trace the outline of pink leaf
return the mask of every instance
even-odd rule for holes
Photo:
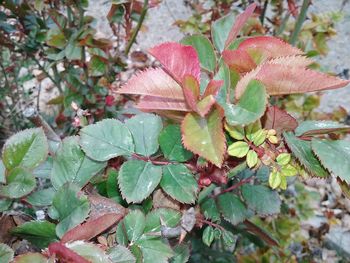
[[[184,100],[165,98],[150,96],[146,96],[142,98],[141,99],[137,105],[137,107],[141,110],[153,111],[166,110],[183,111],[188,112],[186,111],[191,111],[187,104]]]
[[[265,121],[264,124],[264,128],[267,129],[272,129],[276,130],[277,134],[281,134],[285,131],[291,131],[295,130],[298,126],[298,123],[294,117],[293,117],[285,111],[281,109],[280,109],[276,106],[272,106],[268,107],[264,117]]]
[[[256,7],[256,4],[254,3],[248,6],[248,7],[242,14],[238,15],[232,28],[225,43],[225,49],[234,41],[239,33],[246,22],[253,14]]]
[[[58,242],[54,243],[51,243],[48,248],[50,256],[51,255],[56,255],[56,257],[64,262],[84,263],[91,263],[83,257],[78,254],[72,250],[68,248],[62,244]]]
[[[262,63],[263,61],[268,60],[274,58],[285,56],[301,55],[304,53],[300,49],[296,48],[289,44],[275,37],[269,36],[258,36],[256,37],[252,37],[245,40],[240,43],[237,50],[246,51],[254,60],[258,64]]]
[[[180,99],[184,99],[183,93],[181,88],[179,84],[175,81],[166,73],[160,68],[154,69],[148,69],[139,73],[134,76],[123,86],[117,92],[121,94],[125,94],[146,95],[155,96],[165,98]]]
[[[204,98],[210,95],[217,96],[218,93],[221,87],[224,83],[224,81],[222,80],[210,80],[210,81],[207,86],[202,97],[203,98]]]
[[[109,228],[118,222],[123,218],[124,214],[108,213],[110,214],[105,214],[95,219],[89,220],[82,224],[77,226],[65,233],[61,240],[62,243],[65,243],[78,240],[83,240],[87,241],[95,237]]]
[[[184,75],[193,75],[200,83],[200,68],[199,59],[196,50],[191,46],[187,46],[174,42],[169,42],[157,46],[150,49],[149,53],[153,56],[162,64],[164,68],[179,84],[183,82]]]
[[[200,89],[198,81],[191,75],[185,75],[182,84],[182,86],[185,99],[189,107],[194,111],[198,110],[197,109],[197,103],[199,99],[200,93]]]
[[[253,69],[257,66],[256,64],[249,54],[244,50],[225,50],[222,55],[225,62],[229,67],[229,68],[234,70],[238,72],[239,73],[244,73],[249,71]]]

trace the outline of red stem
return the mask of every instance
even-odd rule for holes
[[[212,196],[210,197],[215,198],[220,195],[231,191],[237,188],[246,183],[250,182],[254,177],[253,176],[245,179],[243,179],[237,183],[226,189],[222,190],[218,193],[212,195]]]

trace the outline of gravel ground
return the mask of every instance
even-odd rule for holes
[[[145,25],[148,31],[139,33],[137,47],[145,50],[157,44],[167,41],[178,41],[184,36],[173,23],[179,19],[186,19],[191,15],[191,11],[184,4],[184,0],[165,0],[157,7],[149,10]],[[325,70],[333,72],[337,74],[345,74],[350,67],[350,54],[349,50],[350,30],[350,3],[346,3],[343,9],[344,18],[341,22],[337,24],[336,29],[338,33],[329,43],[330,51],[328,55],[320,60],[321,64]],[[321,101],[320,111],[330,112],[339,106],[344,106],[350,113],[350,86],[342,89],[333,91],[326,91]],[[108,37],[112,35],[106,19],[104,18],[109,8],[108,0],[96,0],[89,8],[88,13],[98,18],[96,26],[101,37]],[[314,0],[310,12],[320,13],[340,10],[342,6],[343,0]]]

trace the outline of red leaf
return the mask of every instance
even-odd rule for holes
[[[293,117],[285,111],[281,109],[280,109],[276,106],[271,106],[269,107],[268,107],[264,117],[265,121],[264,126],[265,129],[272,129],[276,130],[277,134],[281,134],[285,131],[292,131],[296,129],[298,125],[298,123],[294,117]]]
[[[215,96],[213,97],[217,96],[218,93],[220,89],[224,82],[223,80],[210,80],[210,81],[207,86],[203,95],[202,98],[204,98],[210,95]]]
[[[187,46],[174,42],[168,42],[157,46],[150,49],[149,53],[153,56],[162,64],[164,68],[179,84],[183,82],[184,75],[193,75],[200,83],[200,68],[199,59],[196,50],[191,46]]]
[[[150,96],[146,96],[142,98],[141,98],[138,104],[137,103],[137,107],[141,110],[154,111],[165,110],[186,111],[184,112],[191,111],[191,110],[188,106],[185,100],[174,99],[157,97]]]
[[[166,73],[160,68],[154,69],[148,69],[139,73],[135,75],[124,85],[117,92],[121,94],[149,95],[158,97],[176,99],[180,99],[184,100],[183,92],[179,84],[175,81]]]
[[[256,4],[254,3],[250,5],[249,5],[245,11],[242,14],[238,15],[232,28],[225,43],[225,49],[234,41],[239,33],[246,22],[253,14],[256,7]]]
[[[200,89],[198,81],[191,75],[185,75],[183,80],[182,85],[184,96],[187,103],[192,110],[195,111],[197,110],[197,103],[199,99],[200,93]]]
[[[71,241],[82,240],[88,241],[89,240],[95,237],[121,220],[124,216],[124,214],[120,214],[110,213],[111,214],[106,214],[96,219],[86,221],[86,222],[82,224],[77,226],[65,233],[61,240],[62,243],[66,243]]]
[[[84,263],[89,263],[91,262],[87,260],[62,244],[58,242],[54,243],[51,243],[48,248],[50,256],[55,254],[58,258],[64,262]]]
[[[234,70],[238,72],[239,73],[244,73],[249,71],[253,69],[257,66],[256,64],[249,54],[244,50],[225,50],[222,55],[225,62],[229,67],[229,68]]]
[[[110,106],[109,107],[114,105],[115,101],[114,97],[110,95],[107,95],[105,98],[105,102],[106,106]]]

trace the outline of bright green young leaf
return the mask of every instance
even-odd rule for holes
[[[174,249],[175,256],[170,259],[170,263],[187,263],[189,259],[190,255],[190,250],[188,245],[181,243],[183,244],[178,244]]]
[[[134,211],[129,212],[129,214],[118,224],[116,237],[119,244],[126,245],[127,245],[129,241],[133,243],[138,240],[144,232],[146,222],[146,218],[142,212],[138,210],[134,210]]]
[[[269,180],[269,186],[273,189],[275,189],[279,187],[281,183],[282,179],[281,173],[277,171],[273,171],[270,173]]]
[[[282,153],[278,155],[276,159],[277,163],[281,166],[287,165],[290,161],[291,159],[291,155],[288,153]]]
[[[248,214],[247,208],[245,206],[238,196],[235,195],[231,193],[224,193],[218,197],[218,204],[220,211],[225,219],[235,225],[242,222],[247,218]]]
[[[308,136],[312,135],[327,134],[337,132],[345,132],[350,131],[350,126],[345,125],[337,122],[331,121],[313,121],[309,120],[311,121],[305,121],[300,124],[299,125],[296,129],[295,132],[296,136],[300,136],[303,135]]]
[[[148,238],[144,236],[140,239],[135,242],[135,243],[140,249],[142,253],[143,261],[141,262],[146,263],[168,263],[169,258],[170,258],[175,255],[174,254],[172,250],[168,244],[164,241],[159,238],[150,237]]]
[[[211,72],[214,72],[216,67],[216,56],[214,52],[213,47],[210,41],[205,36],[201,35],[190,35],[192,36],[188,36],[181,40],[181,43],[185,45],[189,45],[193,46],[196,50],[200,61],[200,64],[202,68]]]
[[[248,85],[243,94],[240,98],[237,104],[228,104],[224,105],[226,120],[230,125],[246,125],[252,123],[261,118],[265,111],[267,102],[267,94],[265,88],[263,84],[256,80],[251,80]]]
[[[162,177],[162,169],[160,166],[156,166],[151,163],[140,160],[130,160],[122,164],[120,169],[118,179],[119,185],[122,195],[129,203],[133,202],[136,203],[140,202],[149,196],[154,190],[158,185]]]
[[[261,129],[259,130],[253,134],[253,141],[254,145],[259,146],[264,143],[267,137],[267,132],[265,130]]]
[[[262,185],[252,185],[246,184],[242,186],[242,194],[245,201],[249,208],[257,212],[258,215],[268,215],[275,214],[280,212],[281,201],[277,192],[270,189]]]
[[[158,138],[159,134],[163,127],[161,118],[153,114],[143,113],[130,118],[124,123],[130,131],[132,135],[134,141],[135,147],[135,152],[145,156],[149,156],[157,152],[159,146],[158,143]]]
[[[297,175],[298,171],[295,167],[290,164],[288,164],[284,166],[281,169],[281,174],[284,176],[293,176]]]
[[[80,140],[80,144],[84,152],[91,158],[97,161],[106,161],[112,158],[117,157],[123,155],[130,155],[134,150],[134,146],[132,136],[130,132],[126,126],[119,121],[114,119],[105,119],[105,120],[98,122],[95,124],[84,127],[80,132],[81,136]]]
[[[311,148],[311,143],[308,141],[301,140],[296,137],[290,132],[285,132],[283,135],[288,146],[294,155],[299,161],[312,175],[323,178],[328,177],[328,173],[323,167],[320,162],[315,156]]]
[[[249,146],[246,142],[242,141],[239,141],[232,144],[228,147],[228,154],[235,157],[241,158],[247,155],[247,154],[249,150]]]
[[[211,35],[215,46],[218,51],[221,52],[224,50],[226,40],[227,40],[230,31],[234,23],[235,17],[235,15],[231,13],[231,14],[225,16],[217,20],[212,24]]]
[[[244,129],[242,126],[231,126],[226,123],[225,124],[225,128],[227,132],[228,132],[231,137],[237,140],[243,140],[245,138],[245,134]]]
[[[16,167],[20,166],[26,169],[33,169],[45,160],[48,154],[48,145],[46,137],[43,130],[40,128],[33,128],[24,130],[10,137],[6,142],[3,148],[2,155],[2,160],[6,168],[10,170]]]
[[[209,226],[207,226],[204,230],[202,236],[202,240],[205,245],[210,246],[211,244],[214,240],[214,231],[213,227]]]
[[[176,200],[182,203],[194,203],[198,189],[198,184],[190,170],[185,166],[181,164],[170,164],[163,167],[163,176],[160,185],[164,191]]]
[[[79,143],[79,138],[76,136],[72,137],[66,137],[63,141],[54,158],[52,171],[51,172],[51,181],[56,190],[66,183],[69,182],[76,184],[78,186],[82,187],[89,182],[89,180],[106,166],[106,162],[98,162],[93,160],[86,156],[84,152],[81,149]]]
[[[335,141],[327,140],[315,139],[315,137],[312,141],[312,150],[314,151],[318,158],[325,167],[336,176],[338,176],[341,180],[346,182],[350,185],[350,142],[345,140],[339,140]]]
[[[166,158],[171,161],[185,162],[193,157],[193,154],[189,151],[184,148],[182,144],[181,135],[181,130],[179,125],[169,125],[164,128],[160,134],[159,139],[159,141],[160,147],[165,157]]]
[[[23,224],[11,230],[11,233],[15,235],[19,236],[27,240],[37,247],[41,249],[43,249],[47,247],[50,243],[58,241],[57,240],[57,238],[55,230],[56,225],[47,221],[31,221]]]
[[[169,227],[176,227],[179,223],[181,219],[181,212],[178,211],[173,209],[167,208],[159,208],[147,214],[146,219],[144,233],[151,232],[157,232],[161,230],[161,223],[166,226]]]
[[[0,186],[0,195],[9,198],[19,198],[29,194],[30,193],[35,189],[36,185],[36,181],[34,177],[31,173],[24,169],[20,167],[17,167],[10,171],[9,175],[7,177],[7,184],[5,185]]]
[[[283,190],[286,190],[287,188],[287,180],[286,176],[281,176],[281,182],[279,187]]]
[[[183,142],[186,148],[211,162],[217,166],[221,167],[223,161],[224,155],[226,148],[226,142],[223,130],[222,123],[222,117],[219,110],[215,109],[204,118],[195,113],[188,113],[182,122]]]
[[[79,224],[85,220],[89,213],[90,209],[90,205],[87,197],[80,192],[80,188],[73,184],[69,183],[62,186],[56,193],[53,199],[52,206],[49,211],[50,217],[54,219],[58,219],[60,221],[56,227],[56,232],[57,236],[61,238],[66,232]]]
[[[92,243],[90,243],[79,241],[74,241],[76,242],[66,244],[67,247],[81,256],[87,260],[92,263],[109,263],[110,259],[102,248]]]
[[[0,243],[0,262],[7,263],[8,263],[12,262],[14,255],[14,251],[7,245],[3,243]]]
[[[117,245],[108,249],[107,253],[110,260],[114,263],[136,263],[136,259],[129,249],[121,245]]]
[[[46,189],[45,189],[33,192],[33,193],[28,196],[27,195],[26,201],[33,206],[48,206],[52,204],[52,201],[54,196],[56,192],[55,192],[54,188],[48,188]]]
[[[247,164],[249,168],[253,168],[258,162],[258,157],[257,153],[253,150],[249,150],[247,154],[246,160],[247,162]]]

